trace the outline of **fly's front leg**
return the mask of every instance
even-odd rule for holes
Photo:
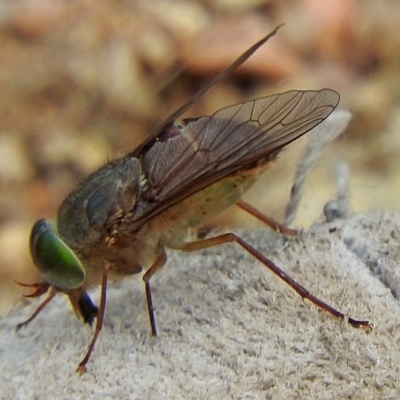
[[[345,320],[345,315],[331,306],[310,293],[309,291],[299,284],[270,260],[264,256],[244,240],[232,233],[227,233],[211,238],[189,243],[188,243],[181,249],[189,252],[196,251],[210,247],[227,243],[236,243],[258,260],[275,274],[277,275],[302,297],[308,299],[318,307],[326,311],[332,315]],[[347,321],[355,328],[363,327],[366,331],[370,331],[372,328],[371,324],[367,321],[361,321],[348,317]]]
[[[151,292],[150,284],[150,280],[152,276],[164,266],[167,260],[167,255],[163,252],[152,265],[143,276],[143,280],[145,284],[146,297],[151,328],[152,336],[157,336],[156,324],[155,322],[154,311]]]
[[[97,317],[95,331],[91,341],[87,352],[83,360],[79,364],[77,370],[78,373],[82,374],[86,372],[86,365],[89,360],[92,353],[99,334],[103,326],[104,316],[106,303],[106,299],[108,278],[108,267],[107,262],[103,269],[103,273],[101,290],[101,294],[100,305]]]
[[[32,315],[32,316],[25,321],[21,323],[18,324],[16,328],[17,331],[21,328],[27,325],[39,315],[39,314],[52,300],[55,296],[57,292],[54,288],[50,288],[50,292],[47,298],[40,304],[36,310]],[[25,297],[33,297],[40,296],[42,292],[41,293],[40,286],[38,286],[42,284],[31,284],[33,285],[19,283],[20,285],[30,287],[34,287],[38,288],[37,292],[36,292],[32,295],[25,295]],[[45,286],[45,290],[43,293],[47,292],[48,286],[49,285],[42,285]]]

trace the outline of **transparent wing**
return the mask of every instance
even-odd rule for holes
[[[147,189],[138,201],[134,215],[130,223],[132,229],[137,229],[146,221],[167,208],[209,185],[242,169],[250,168],[261,160],[275,157],[279,150],[315,127],[331,114],[339,102],[339,94],[329,89],[324,89],[319,91],[291,91],[231,106],[220,110],[211,116],[194,119],[183,120],[181,124],[177,123],[166,126],[160,134],[140,156],[143,171],[147,181]]]

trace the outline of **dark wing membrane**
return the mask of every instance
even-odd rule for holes
[[[255,100],[221,109],[211,116],[188,121],[186,125],[170,125],[161,132],[158,141],[141,156],[143,171],[147,179],[147,189],[137,204],[136,212],[129,224],[131,229],[137,229],[145,222],[167,208],[215,182],[240,170],[253,165],[257,161],[277,152],[285,146],[312,129],[330,115],[339,102],[339,95],[332,90],[325,89],[318,91],[292,91]]]

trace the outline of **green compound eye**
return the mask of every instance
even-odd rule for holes
[[[85,279],[85,272],[80,261],[74,253],[57,235],[49,222],[43,219],[36,222],[32,229],[30,239],[30,249],[32,258],[35,264],[45,281],[56,288],[63,290],[74,289],[82,285]]]

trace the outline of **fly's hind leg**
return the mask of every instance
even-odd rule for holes
[[[285,226],[270,218],[243,200],[239,200],[236,204],[237,206],[261,221],[277,232],[282,233],[289,236],[296,236],[298,233],[298,231],[289,228]]]
[[[346,319],[345,315],[328,304],[319,299],[298,283],[272,262],[272,261],[265,257],[253,247],[241,238],[232,233],[227,233],[208,239],[201,240],[194,242],[188,243],[181,249],[190,252],[195,251],[222,244],[229,243],[236,243],[258,260],[266,267],[278,276],[303,298],[307,299],[313,303],[318,307],[326,311],[337,318]],[[372,328],[371,324],[367,321],[361,321],[348,317],[347,320],[349,324],[356,328],[363,327],[366,331],[370,331]]]
[[[145,284],[145,288],[147,304],[151,328],[152,336],[157,336],[156,324],[155,322],[154,311],[151,292],[150,281],[151,277],[164,266],[167,260],[167,256],[164,251],[142,277]]]

